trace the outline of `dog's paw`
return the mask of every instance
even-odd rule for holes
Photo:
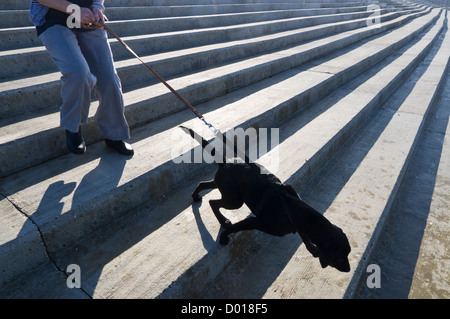
[[[202,201],[202,197],[200,195],[196,194],[192,194],[192,197],[194,202],[198,202]]]

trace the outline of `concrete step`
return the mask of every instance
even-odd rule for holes
[[[445,70],[448,66],[450,37],[448,31],[439,51],[431,62],[426,72],[416,83],[415,87],[391,117],[392,119],[383,131],[364,159],[352,175],[341,192],[337,195],[326,214],[336,222],[343,222],[352,218],[349,227],[355,230],[353,236],[356,245],[353,253],[356,258],[355,269],[352,277],[338,278],[322,273],[320,277],[314,276],[315,284],[309,283],[308,288],[303,286],[302,296],[307,291],[316,293],[307,295],[313,298],[321,296],[316,285],[320,281],[330,297],[337,297],[354,298],[357,286],[366,285],[368,266],[368,259],[375,249],[386,220],[396,196],[399,187],[409,166],[410,161],[423,129],[428,113],[446,73]],[[284,272],[278,279],[278,283],[294,274],[288,271],[296,266],[292,264],[287,266]],[[281,296],[286,290],[274,288],[276,292],[267,294],[267,298]],[[337,283],[333,292],[326,288],[331,278]],[[347,288],[344,294],[341,290],[342,285]],[[438,276],[445,274],[438,271]],[[296,293],[291,293],[292,298]]]
[[[399,185],[407,185],[406,172],[411,169],[410,163],[413,157],[424,152],[418,141],[426,128],[427,115],[442,84],[448,76],[448,48],[450,38],[447,28],[427,58],[397,91],[393,97],[388,99],[363,126],[361,130],[355,130],[353,138],[342,147],[316,177],[301,187],[300,193],[304,199],[334,221],[347,224],[353,233],[352,254],[355,258],[351,274],[345,274],[319,269],[316,260],[310,256],[295,236],[281,240],[266,236],[258,244],[263,248],[246,260],[238,260],[216,279],[215,283],[197,295],[206,298],[292,298],[377,298],[406,298],[408,294],[398,294],[404,287],[398,287],[405,270],[405,262],[415,258],[411,251],[411,238],[416,236],[418,230],[410,232],[411,223],[403,224],[404,228],[397,231],[410,238],[394,242],[392,229],[389,224],[397,208],[401,210],[406,207],[395,206]],[[371,273],[366,271],[371,263],[381,266],[381,289],[367,288],[366,281]],[[383,263],[371,255],[384,252],[379,243],[389,242],[392,250],[389,261],[386,255]],[[435,247],[426,247],[429,255],[434,250],[442,259],[433,258],[434,263],[446,262],[445,252]],[[445,277],[446,269],[434,267],[436,279]],[[444,294],[450,288],[444,279],[437,290]],[[255,284],[256,278],[263,271],[267,277]],[[397,276],[389,277],[388,269],[396,269]],[[414,201],[414,196],[423,198],[423,194],[416,193],[407,200]],[[421,182],[421,192],[431,189]],[[421,292],[425,295],[433,289],[425,289]],[[410,174],[423,174],[419,169]],[[436,224],[445,226],[445,219]],[[417,255],[412,265],[416,265]]]
[[[450,298],[450,284],[448,280],[449,260],[448,246],[449,234],[449,219],[447,215],[450,202],[448,197],[449,189],[450,129],[449,121],[450,75],[447,68],[446,80],[437,98],[437,102],[431,110],[414,154],[389,214],[386,219],[384,227],[367,263],[379,265],[381,270],[381,289],[369,289],[366,285],[359,283],[355,294],[356,298],[384,299],[401,298],[446,299]],[[410,81],[408,86],[412,88],[416,82]]]
[[[106,14],[109,21],[172,17],[212,15],[216,14],[239,13],[263,11],[300,10],[305,11],[305,15],[313,15],[309,12],[318,12],[314,14],[332,14],[332,8],[319,8],[303,3],[254,3],[232,4],[210,5],[190,5],[168,6],[144,6],[122,7],[111,7],[107,1],[106,5],[107,9]],[[0,10],[0,28],[10,28],[27,27],[32,26],[29,16],[29,9],[24,10]],[[366,5],[355,6],[356,3],[352,3],[352,6],[347,7],[347,12],[365,11]],[[344,3],[341,8],[346,8]]]
[[[431,126],[430,131],[434,130],[444,137],[439,165],[436,173],[435,186],[430,205],[429,213],[427,217],[426,224],[419,251],[417,262],[415,267],[408,298],[419,298],[450,299],[450,293],[448,268],[450,270],[449,259],[449,221],[447,213],[450,206],[449,193],[449,164],[448,160],[450,157],[450,125],[448,125],[449,113],[449,92],[450,85],[449,76],[447,72],[447,83],[438,110],[444,117],[441,118],[441,123],[447,121],[446,131],[439,132],[436,126]]]
[[[215,66],[241,58],[262,53],[268,51],[272,51],[322,36],[333,34],[363,26],[367,28],[358,30],[361,37],[375,34],[367,26],[367,22],[364,18],[353,21],[348,21],[336,24],[329,24],[297,30],[282,32],[270,35],[248,39],[215,44],[180,50],[175,50],[171,52],[141,57],[165,78],[180,73],[191,71],[196,68],[202,68]],[[60,73],[56,71],[52,73],[47,73],[43,75],[22,77],[16,80],[11,79],[3,84],[0,93],[2,100],[0,104],[0,115],[7,117],[30,112],[54,105],[58,105],[62,102],[59,94],[60,88]],[[133,57],[116,63],[124,90],[128,90],[132,86],[144,82],[155,80],[154,76]],[[381,19],[386,22],[392,19],[391,23],[387,23],[376,29],[375,32],[381,32],[397,26],[423,13],[419,12],[415,14],[402,16],[401,13],[388,14]],[[32,64],[21,61],[37,59],[35,54],[21,56],[22,60],[18,61],[18,55],[9,55],[10,60],[20,63],[23,67],[22,73],[33,70],[32,66],[54,68],[54,63],[46,53],[47,63]],[[8,56],[4,56],[4,65],[11,65]],[[19,72],[18,68],[4,67],[9,70]],[[393,19],[400,14],[401,18]],[[331,41],[330,46],[336,44]],[[353,34],[347,33],[351,36],[355,38]]]
[[[448,10],[449,6],[449,3],[445,0],[417,0],[419,1],[414,1],[419,4],[423,4],[429,6],[437,8],[442,8]]]
[[[66,262],[82,264],[85,273],[83,290],[90,296],[104,297],[135,296],[149,297],[191,296],[206,287],[192,285],[197,275],[208,282],[220,272],[234,255],[239,254],[253,235],[246,233],[235,236],[231,245],[223,249],[211,239],[219,230],[206,204],[198,208],[190,208],[189,191],[184,185],[174,189],[179,182],[198,181],[199,171],[206,172],[211,166],[203,164],[174,164],[174,143],[185,144],[186,135],[177,128],[179,123],[198,129],[198,122],[187,110],[133,130],[133,146],[141,151],[128,161],[115,153],[105,153],[103,143],[92,144],[81,160],[68,154],[3,179],[0,191],[18,211],[16,218],[25,216],[36,226],[45,244],[45,251],[60,271],[66,269]],[[294,69],[253,84],[197,106],[207,119],[225,132],[235,126],[280,127],[284,135],[279,149],[281,170],[275,172],[281,179],[295,182],[311,176],[369,115],[369,111],[377,107],[380,101],[389,95],[423,58],[443,29],[443,17],[435,9],[431,14],[439,18],[436,24],[432,23],[425,37],[414,31],[427,20],[422,17],[399,29],[416,39],[410,44],[396,31],[389,33],[402,43],[382,58],[399,57],[386,68],[354,90],[360,94],[349,94],[347,101],[341,97],[335,105],[310,119],[302,114],[292,118],[294,113],[313,105],[318,99],[383,59],[373,51],[382,44],[388,47],[386,36],[370,40],[298,69]],[[109,244],[101,245],[109,236],[102,232],[94,233],[101,239],[98,246],[83,242],[87,235],[102,227],[114,233]],[[373,53],[370,65],[364,66],[364,57],[358,63],[358,58],[364,51]],[[278,154],[274,150],[260,160],[266,164]],[[132,224],[141,230],[131,231],[118,221]],[[158,267],[148,273],[145,267],[165,264],[167,268]],[[113,220],[117,222],[126,231],[118,232],[113,226]],[[249,212],[241,209],[232,218],[242,217]],[[13,278],[12,267],[7,267],[3,272]],[[39,295],[39,291],[31,289],[21,293]],[[15,228],[20,229],[24,222],[17,218]],[[355,70],[356,74],[344,76],[349,68]],[[163,288],[178,278],[175,283],[163,293]],[[292,117],[291,121],[285,126],[279,123]],[[211,224],[215,229],[204,231],[204,227]],[[178,201],[164,200],[169,194]],[[139,208],[130,215],[123,215],[134,208]],[[177,240],[170,236],[178,229]],[[178,251],[184,258],[163,258],[177,256]],[[394,53],[405,45],[407,49]],[[197,130],[206,136],[208,131]],[[113,269],[122,270],[119,276]],[[149,224],[144,218],[153,218]],[[132,263],[128,254],[134,255]],[[158,239],[165,240],[162,246]],[[325,126],[331,129],[320,130]]]
[[[327,34],[358,27],[367,26],[366,18],[350,20],[339,22],[325,23],[310,27],[303,27],[298,25],[299,29],[282,28],[283,24],[279,25],[280,27],[268,34],[266,24],[247,24],[223,28],[219,27],[202,30],[163,33],[151,36],[124,37],[124,39],[136,53],[142,56],[163,52],[179,50],[199,46],[237,41],[266,36],[273,37],[277,35],[281,37],[286,30],[297,32],[305,31],[303,41],[310,39],[315,36],[323,36]],[[2,82],[10,81],[35,74],[39,75],[57,70],[51,58],[43,47],[2,51],[0,55],[0,78]],[[420,9],[404,10],[391,9],[380,16],[381,23],[408,14],[424,12]],[[115,39],[110,41],[115,60],[129,59],[130,55]],[[19,82],[15,87],[20,86]],[[273,24],[268,27],[273,28]],[[323,32],[318,34],[319,30]]]
[[[353,30],[286,49],[242,60],[207,70],[181,76],[171,79],[170,83],[186,97],[194,105],[221,95],[236,89],[297,66],[319,55],[327,54],[345,46],[382,31],[388,30],[399,21],[387,22],[379,28],[370,28]],[[3,176],[67,152],[63,142],[63,131],[58,126],[58,113],[55,108],[52,114],[45,110],[40,114],[36,112],[31,119],[26,113],[22,118],[12,118],[3,120],[0,130],[2,144],[0,148],[7,158],[3,160],[1,168]],[[351,67],[336,68],[336,77],[343,81],[356,75],[409,41],[427,26],[435,22],[438,12],[434,12],[416,19],[406,26],[374,38],[353,52],[356,56]],[[146,122],[154,120],[178,111],[184,107],[162,84],[154,84],[126,92],[124,96],[127,105],[126,116],[131,127],[136,127]],[[92,119],[98,104],[94,102],[91,108],[91,120],[85,128],[87,132],[87,142],[92,143],[102,138]],[[36,149],[47,151],[35,152]],[[23,127],[34,128],[24,130]],[[21,161],[13,160],[20,157]],[[366,50],[371,50],[369,56]]]
[[[155,34],[161,32],[171,32],[184,30],[203,29],[226,26],[232,26],[238,24],[254,24],[266,22],[270,24],[266,27],[271,27],[275,31],[281,27],[285,29],[290,29],[322,23],[342,21],[351,17],[355,18],[368,17],[371,13],[364,9],[360,12],[332,15],[305,16],[305,10],[282,10],[259,12],[232,13],[201,16],[187,16],[130,20],[110,21],[109,25],[116,30],[118,35],[122,37],[126,36],[147,35]],[[27,27],[11,28],[0,29],[0,44],[4,50],[10,50],[38,46],[42,45],[40,40],[37,38],[35,28],[31,26]]]
[[[332,269],[321,269],[319,263],[307,252],[298,236],[292,235],[281,239],[265,235],[259,235],[252,245],[245,244],[251,252],[243,253],[214,280],[211,286],[204,285],[202,289],[191,289],[188,283],[174,284],[162,296],[181,297],[216,298],[353,298],[357,286],[365,285],[367,277],[368,256],[374,250],[379,235],[396,194],[396,189],[401,182],[418,139],[422,131],[427,112],[445,76],[445,70],[449,57],[447,46],[450,39],[448,33],[445,41],[440,46],[440,53],[431,63],[427,62],[427,73],[423,74],[415,89],[402,104],[396,105],[392,103],[393,98],[386,101],[386,109],[376,110],[377,115],[372,119],[368,116],[369,122],[364,122],[362,131],[353,130],[354,138],[333,157],[328,156],[329,161],[327,165],[317,167],[314,171],[322,170],[314,179],[305,185],[307,178],[294,179],[291,175],[287,181],[295,183],[304,199],[326,215],[333,222],[342,225],[346,224],[353,234],[350,240],[352,248],[352,272],[348,274],[340,273]],[[315,132],[321,127],[329,128],[334,119],[342,117],[338,105],[350,106],[357,103],[341,101],[337,94],[332,105],[326,112],[337,112],[325,123],[316,127]],[[305,141],[311,141],[315,136],[298,138],[299,150],[279,151],[287,157],[297,155],[301,160]],[[385,81],[386,73],[381,70],[367,82],[357,88],[366,91],[362,87],[377,79]],[[445,269],[436,272],[437,277],[445,276]],[[343,98],[344,100],[357,93],[348,87],[351,93]],[[424,95],[421,85],[429,87]],[[397,250],[404,248],[397,246]],[[173,289],[175,293],[169,293]]]
[[[312,0],[314,1],[306,0],[253,0],[249,1],[229,0],[108,0],[107,5],[109,7],[119,7],[142,6],[176,6],[199,5],[215,5],[232,4],[253,3],[257,4],[274,3],[313,4],[311,5],[322,6],[332,5],[336,3],[340,4],[345,3],[356,3],[367,2],[365,1],[358,1],[340,0],[336,1],[328,0]],[[12,9],[16,10],[21,9],[29,9],[30,1],[26,0],[3,0],[0,4],[0,10],[5,10]]]

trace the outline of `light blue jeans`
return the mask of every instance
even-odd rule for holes
[[[87,122],[91,100],[91,93],[94,88],[99,101],[99,105],[94,118],[104,137],[113,140],[122,140],[130,138],[129,126],[124,115],[124,106],[121,83],[114,66],[112,54],[105,30],[83,31],[72,30],[65,26],[57,25],[51,27],[41,34],[40,38],[62,74],[61,80],[62,84],[61,93],[63,101],[60,111],[61,126],[74,133],[78,132],[80,124]]]

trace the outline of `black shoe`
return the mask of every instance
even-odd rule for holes
[[[73,133],[67,130],[66,131],[66,143],[67,147],[72,153],[77,154],[82,154],[86,152],[86,145],[84,140],[81,135],[81,128],[77,133]]]
[[[126,155],[133,155],[134,153],[134,151],[131,145],[125,142],[120,140],[116,141],[108,139],[105,138],[105,142],[108,147],[113,148],[118,152],[121,154]]]

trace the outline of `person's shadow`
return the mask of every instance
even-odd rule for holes
[[[74,190],[76,186],[75,182],[66,183],[61,180],[49,185],[42,197],[42,199],[37,209],[31,216],[24,212],[27,216],[19,232],[15,238],[0,245],[0,254],[6,263],[0,266],[3,273],[0,283],[0,298],[26,298],[35,296],[41,294],[40,289],[43,289],[42,294],[45,294],[45,288],[28,282],[28,276],[26,282],[21,282],[22,278],[16,275],[18,274],[32,271],[34,268],[47,262],[49,256],[46,249],[45,238],[39,228],[39,222],[48,218],[52,218],[60,215],[64,207],[63,198],[70,195]],[[16,287],[22,285],[25,287],[29,284],[31,289],[24,289],[17,292]],[[56,295],[66,296],[66,291],[62,288]],[[10,286],[10,280],[18,281],[20,285],[14,285]],[[55,274],[48,274],[49,278]]]
[[[33,247],[36,251],[24,259],[29,259],[32,264],[45,262],[48,257],[59,265],[58,256],[53,256],[51,247],[52,243],[47,241],[45,230],[40,229],[42,225],[51,223],[54,220],[61,218],[62,214],[70,213],[71,210],[83,211],[83,207],[97,197],[102,195],[97,190],[106,187],[110,189],[117,187],[123,174],[126,163],[129,157],[111,152],[102,155],[99,163],[96,167],[86,174],[78,184],[74,181],[58,180],[48,185],[36,210],[27,217],[15,239],[1,245],[0,249],[6,252],[19,245],[28,238],[33,238]],[[11,270],[17,266],[12,257],[10,265],[5,265]],[[67,289],[63,285],[60,293],[64,296]],[[65,197],[73,195],[71,201]],[[19,258],[18,265],[23,258]],[[58,266],[64,271],[64,267]],[[67,206],[70,202],[71,206]]]
[[[96,167],[84,176],[79,184],[76,188],[72,200],[72,209],[82,205],[99,195],[98,189],[107,188],[111,189],[118,186],[124,170],[128,157],[114,153],[107,153],[101,157],[98,166]]]
[[[68,213],[68,211],[64,212],[64,206],[68,204],[61,200],[73,193],[70,207],[65,210],[72,210],[81,207],[99,195],[98,190],[106,187],[111,188],[117,187],[122,176],[126,162],[128,158],[114,153],[107,153],[100,158],[100,162],[94,169],[87,173],[77,185],[77,182],[67,182],[63,180],[59,180],[50,184],[43,195],[38,207],[35,212],[29,217],[38,226],[60,217],[61,213]]]

